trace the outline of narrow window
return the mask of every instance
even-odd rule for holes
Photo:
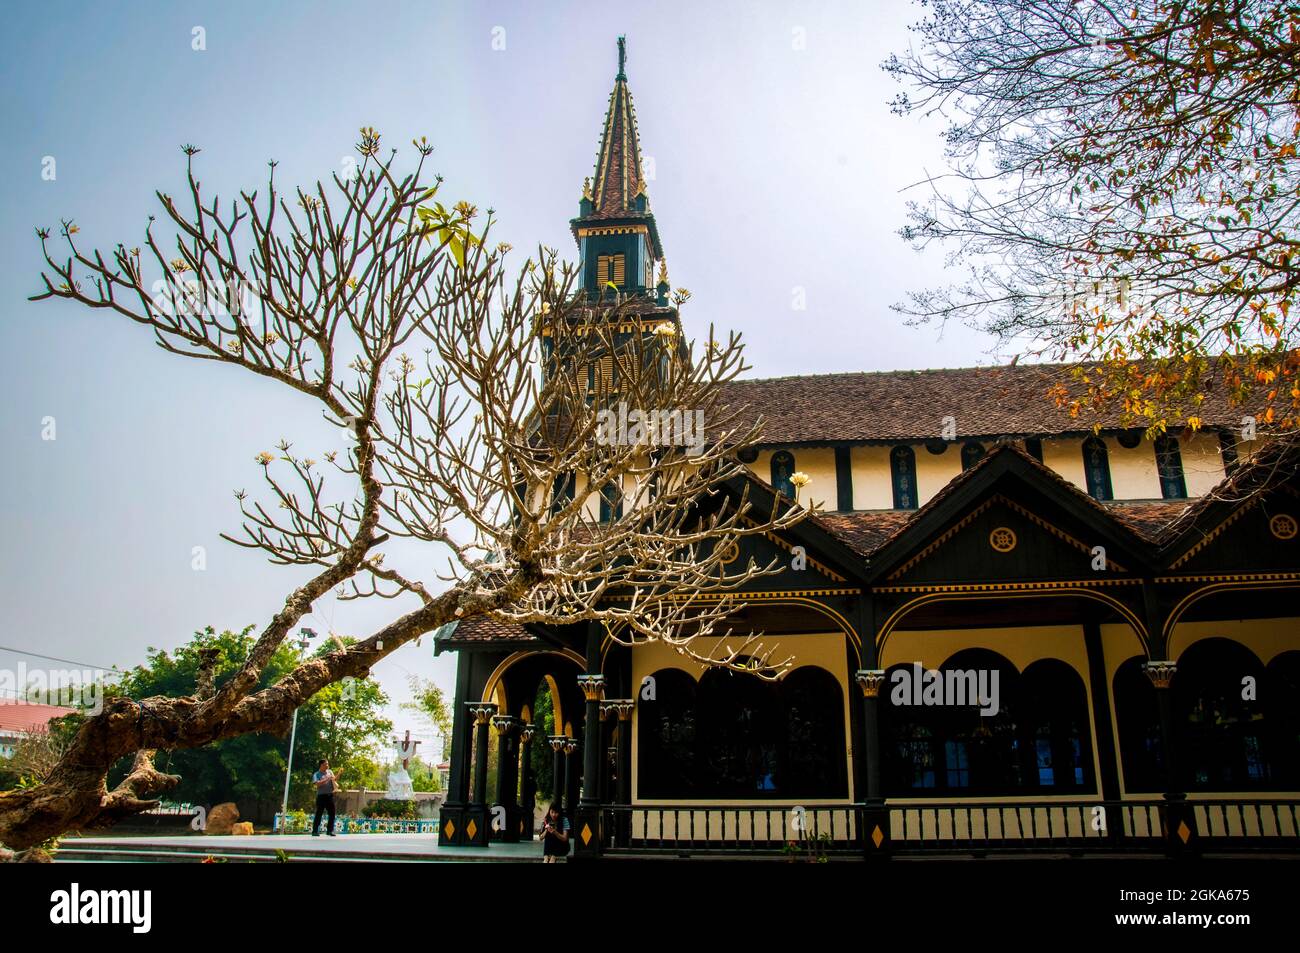
[[[795,490],[791,478],[795,471],[795,462],[793,454],[787,451],[778,451],[771,457],[771,484],[777,491],[793,499],[795,495]]]
[[[1024,442],[1026,452],[1040,463],[1043,463],[1043,451],[1041,438],[1027,438]]]
[[[1087,491],[1093,498],[1104,501],[1113,499],[1113,495],[1107,449],[1103,439],[1093,436],[1084,441],[1082,449]]]
[[[895,509],[909,510],[918,508],[915,455],[911,446],[901,445],[893,448],[890,455],[892,485],[893,489],[893,504]]]
[[[601,490],[600,495],[600,523],[610,523],[615,521],[622,517],[622,494],[615,482],[607,482]]]
[[[1184,499],[1187,495],[1179,445],[1177,438],[1166,434],[1155,439],[1155,456],[1163,499]]]
[[[965,470],[969,469],[977,463],[985,456],[985,448],[979,443],[975,442],[971,442],[963,445],[961,452],[962,469]]]
[[[1219,433],[1220,448],[1224,467],[1225,475],[1232,475],[1238,466],[1238,458],[1235,439],[1230,431],[1224,430]]]
[[[556,514],[575,498],[576,480],[574,474],[570,473],[556,475],[554,481],[552,494],[551,513]]]

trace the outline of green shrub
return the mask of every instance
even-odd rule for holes
[[[390,799],[380,799],[363,806],[362,815],[367,818],[410,819],[415,819],[417,815],[414,801]]]

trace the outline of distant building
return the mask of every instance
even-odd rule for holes
[[[30,703],[24,701],[0,699],[0,758],[8,759],[13,756],[17,744],[29,733],[46,730],[50,721],[73,713],[75,709],[49,705]]]

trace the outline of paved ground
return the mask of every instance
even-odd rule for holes
[[[439,847],[436,834],[341,834],[334,837],[325,836],[257,834],[249,836],[194,835],[183,834],[171,835],[70,837],[63,841],[55,860],[77,861],[100,860],[184,860],[207,854],[231,857],[274,857],[276,850],[283,850],[292,857],[327,860],[526,861],[541,858],[541,843],[495,844],[489,847]]]

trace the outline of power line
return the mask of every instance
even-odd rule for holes
[[[0,651],[7,651],[16,654],[74,665],[82,666],[116,674],[125,674],[112,667],[100,666],[89,663],[51,656],[7,646],[0,646]]]

